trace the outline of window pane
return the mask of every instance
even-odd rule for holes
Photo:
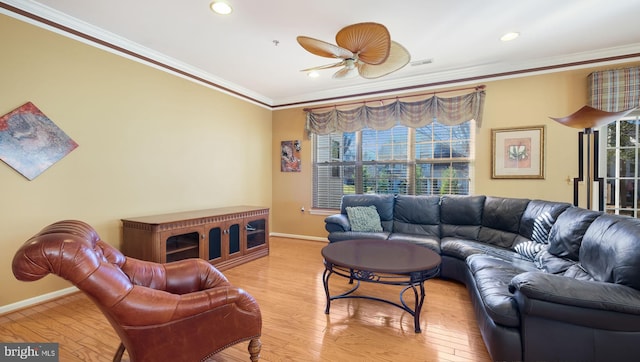
[[[620,208],[634,208],[635,182],[633,179],[620,179],[620,192],[619,196],[620,198]]]
[[[620,147],[636,147],[636,142],[637,138],[636,131],[636,122],[631,120],[625,121],[620,121]]]
[[[425,143],[417,144],[416,147],[416,158],[419,159],[431,159],[434,157],[433,154],[433,143],[429,142],[430,143]]]
[[[619,163],[620,163],[619,173],[618,177],[635,177],[636,173],[635,166],[636,166],[635,161],[636,149],[630,149],[626,148],[624,149],[620,149]]]
[[[378,193],[387,194],[392,193],[407,194],[407,164],[373,164],[363,166],[363,175],[364,193]]]
[[[615,178],[616,176],[616,150],[614,149],[608,149],[607,152],[607,170],[606,177],[610,177]]]
[[[314,207],[331,208],[339,208],[342,195],[354,193],[407,194],[425,195],[445,193],[460,194],[470,194],[472,142],[471,136],[474,131],[471,121],[455,126],[447,126],[434,122],[427,126],[411,130],[403,126],[396,126],[387,130],[378,130],[366,129],[351,133],[314,136]],[[410,154],[415,155],[415,159],[408,159]]]
[[[369,129],[362,130],[363,156],[363,161],[388,160],[407,160],[408,131],[407,127],[397,126],[390,129],[378,131]]]

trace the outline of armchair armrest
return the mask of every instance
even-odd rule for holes
[[[204,260],[195,258],[180,260],[166,264],[162,264],[130,258],[126,257],[126,262],[122,265],[122,269],[132,282],[133,284],[177,294],[182,294],[223,286],[229,286],[230,284],[225,276],[212,265]]]
[[[180,295],[141,286],[134,286],[132,290],[117,303],[111,307],[111,311],[121,325],[128,326],[141,326],[162,325],[179,321],[205,313],[210,313],[223,308],[230,308],[228,314],[239,311],[249,314],[260,314],[257,302],[247,293],[242,289],[230,286],[209,289]],[[134,314],[131,313],[135,306],[145,305],[149,307]],[[148,304],[151,299],[153,304]]]
[[[348,218],[346,214],[341,214],[337,214],[331,215],[325,218],[325,229],[329,232],[341,232],[350,231],[351,227]]]
[[[517,301],[520,312],[523,317],[532,316],[540,318],[546,318],[596,328],[604,328],[612,330],[630,330],[637,331],[640,324],[640,291],[620,284],[581,280],[563,276],[538,272],[525,272],[514,277],[510,282],[509,289],[514,295]]]

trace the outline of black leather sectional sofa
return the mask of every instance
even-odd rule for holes
[[[492,359],[499,361],[624,361],[640,359],[640,220],[583,209],[564,203],[539,200],[476,196],[346,195],[342,198],[341,213],[327,217],[325,221],[330,243],[359,238],[378,238],[418,244],[433,249],[442,256],[441,277],[461,281],[468,288],[481,334]],[[382,228],[382,232],[352,231],[346,207],[376,206]]]

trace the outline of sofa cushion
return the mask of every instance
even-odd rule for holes
[[[490,228],[505,231],[512,233],[518,233],[520,221],[530,200],[526,199],[491,197],[486,197],[483,210],[482,219],[482,226]]]
[[[582,241],[579,255],[581,267],[597,281],[621,284],[640,290],[640,237],[640,219],[615,215],[604,214],[595,220],[587,230]]]
[[[505,260],[510,262],[524,270],[537,270],[533,262],[523,257],[512,250],[477,241],[461,239],[459,238],[448,237],[440,240],[441,255],[451,257],[462,260],[466,260],[469,256],[477,254],[484,254]]]
[[[446,195],[441,198],[440,207],[441,237],[455,237],[467,239],[477,240],[482,220],[482,211],[484,206],[485,196],[466,196]]]
[[[520,221],[529,201],[528,199],[505,198],[497,197],[486,197],[482,214],[482,227],[479,232],[478,240],[503,247],[511,247],[513,244],[518,234]]]
[[[396,241],[406,242],[422,246],[427,247],[439,254],[441,253],[440,242],[439,237],[435,236],[426,235],[412,234],[399,233],[393,232],[395,233],[390,234],[388,239]]]
[[[368,232],[383,232],[379,215],[375,206],[371,205],[372,206],[367,206],[345,207],[351,227],[351,231]]]
[[[392,230],[393,218],[393,213],[395,198],[394,194],[349,194],[347,195],[343,195],[341,202],[341,213],[346,215],[346,207],[361,206],[368,206],[372,205],[376,207],[381,221],[381,224],[384,230],[389,232]]]
[[[393,232],[407,234],[426,235],[439,238],[440,230],[440,196],[416,196],[398,195],[395,202],[394,211],[394,215]]]
[[[549,253],[558,257],[566,258],[577,261],[579,257],[579,250],[585,233],[587,229],[591,224],[601,213],[594,211],[571,206],[559,215],[549,234]]]
[[[570,267],[574,266],[577,262],[569,259],[558,257],[548,252],[548,246],[545,245],[541,251],[535,255],[534,259],[534,263],[537,268],[547,273],[554,274],[561,274],[567,271]]]
[[[328,238],[330,242],[336,242],[348,240],[359,239],[380,239],[384,240],[388,239],[390,233],[385,231],[381,232],[359,232],[347,231],[345,232],[333,232],[329,234]]]
[[[483,304],[487,313],[496,324],[511,327],[519,327],[520,321],[517,303],[509,289],[509,285],[512,278],[521,273],[527,271],[514,266],[511,262],[498,258],[487,255],[477,254],[467,258],[467,264],[473,276],[478,292],[482,299]]]
[[[522,216],[520,223],[519,234],[524,237],[539,243],[548,243],[549,234],[553,225],[556,221],[560,214],[572,206],[568,203],[564,203],[538,200],[531,200],[528,204]]]

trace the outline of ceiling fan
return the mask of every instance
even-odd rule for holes
[[[305,49],[313,54],[324,57],[342,59],[340,62],[301,70],[306,72],[337,67],[343,67],[335,73],[332,78],[351,78],[359,75],[364,78],[373,79],[387,75],[404,67],[410,60],[410,54],[403,46],[396,42],[391,40],[389,32],[384,25],[372,22],[363,22],[344,27],[336,35],[336,45],[316,39],[304,36],[298,36],[297,41]]]

